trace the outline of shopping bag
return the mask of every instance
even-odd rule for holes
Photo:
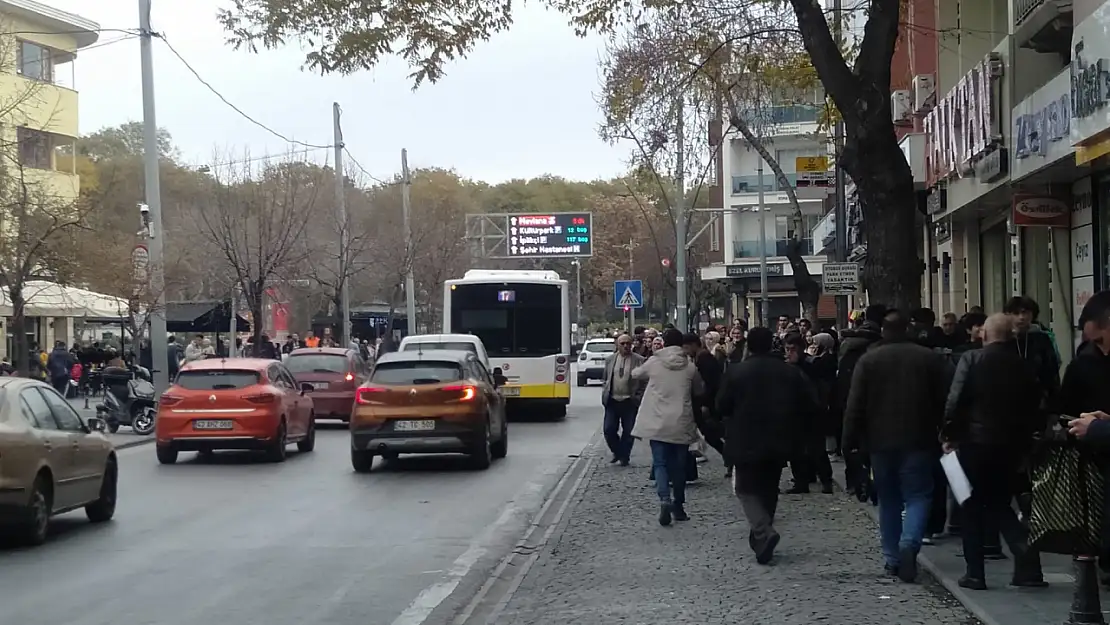
[[[960,462],[958,456],[958,452],[952,451],[944,454],[941,459],[941,464],[950,487],[951,492],[958,504],[962,505],[972,495],[972,487]]]
[[[1069,555],[1098,553],[1101,543],[1101,530],[1103,514],[1103,476],[1094,460],[1075,444],[1054,445],[1045,451],[1039,462],[1033,468],[1032,504],[1029,525],[1031,545],[1036,551]]]

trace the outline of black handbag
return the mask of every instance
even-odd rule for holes
[[[1032,469],[1032,500],[1029,524],[1031,547],[1038,551],[1068,555],[1096,554],[1100,551],[1104,501],[1104,481],[1103,474],[1092,456],[1076,441],[1056,442],[1043,449]]]

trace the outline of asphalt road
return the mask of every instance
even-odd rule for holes
[[[266,464],[249,455],[226,452],[207,464],[188,456],[176,466],[158,466],[152,445],[121,450],[120,502],[115,522],[99,527],[88,525],[81,511],[62,516],[55,521],[55,534],[46,546],[33,549],[0,548],[0,622],[24,625],[193,625],[206,622],[231,624],[433,625],[483,579],[523,532],[552,486],[601,426],[597,386],[576,390],[567,420],[553,423],[510,423],[509,457],[483,472],[467,470],[460,457],[408,457],[378,468],[370,475],[354,474],[350,468],[346,430],[320,431],[314,454],[292,454],[284,465]]]

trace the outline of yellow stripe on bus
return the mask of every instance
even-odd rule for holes
[[[562,398],[570,398],[570,383],[566,383],[536,384],[506,385],[503,389],[506,399],[523,398],[543,399]],[[509,389],[519,389],[519,391],[510,391]],[[515,393],[519,392],[519,395],[509,393]]]

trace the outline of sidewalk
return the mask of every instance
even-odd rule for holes
[[[117,449],[122,449],[153,442],[154,436],[142,436],[136,435],[129,427],[123,426],[118,432],[113,434],[109,433],[104,433]],[[95,417],[95,406],[100,398],[89,398],[89,408],[84,408],[85,402],[84,398],[69,398],[68,401],[78,412],[84,418]]]
[[[689,487],[687,508],[692,520],[665,528],[656,522],[657,500],[648,477],[650,459],[646,444],[637,443],[630,468],[610,464],[603,444],[585,452],[596,460],[556,530],[495,621],[497,625],[549,625],[591,623],[642,625],[700,624],[807,625],[817,622],[860,625],[969,624],[978,622],[926,575],[920,584],[904,584],[883,575],[876,525],[866,511],[841,495],[782,496],[777,527],[783,538],[771,567],[758,566],[747,546],[747,524],[724,476],[719,456],[711,452],[711,462],[700,465],[701,483]]]
[[[1008,586],[1013,567],[1012,559],[997,561],[987,561],[987,591],[971,591],[959,587],[957,581],[964,573],[963,549],[959,536],[939,540],[935,546],[924,546],[919,557],[920,566],[930,573],[985,625],[1039,625],[1063,622],[1068,616],[1072,598],[1073,568],[1071,558],[1053,554],[1042,554],[1042,563],[1045,579],[1051,585],[1044,589],[1021,589]],[[843,464],[834,464],[834,477],[843,488]],[[877,508],[870,505],[857,504],[869,514],[877,523]],[[1104,614],[1109,614],[1110,596],[1104,591],[1102,597]]]

